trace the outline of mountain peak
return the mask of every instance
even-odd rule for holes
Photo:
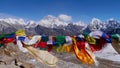
[[[116,20],[113,18],[108,19],[111,21],[112,21]]]
[[[21,19],[9,18],[0,18],[0,21],[3,21],[10,24],[16,24],[25,25],[26,24],[24,20],[20,18]]]
[[[35,21],[31,20],[32,21],[28,21],[26,27],[27,28],[33,27],[37,26],[37,23]]]
[[[45,17],[37,23],[39,23],[39,25],[50,28],[54,28],[58,26],[67,26],[68,23],[64,22],[66,21],[63,21],[56,17],[51,15],[49,15]]]
[[[28,28],[28,32],[32,32],[30,33],[35,32],[41,34],[42,32],[38,30],[42,29],[40,30],[46,29],[43,31],[47,34],[49,32],[51,32],[52,33],[50,29],[52,28],[56,28],[54,29],[53,29],[57,34],[55,35],[62,33],[64,33],[64,35],[68,35],[66,34],[68,33],[72,35],[76,33],[76,34],[81,32],[79,31],[82,30],[80,31],[84,30],[88,31],[91,32],[89,31],[101,30],[108,33],[113,33],[114,30],[114,33],[118,33],[118,30],[120,34],[119,26],[120,28],[120,23],[114,19],[112,19],[114,18],[110,19],[104,23],[102,23],[100,19],[95,18],[94,17],[91,21],[89,25],[87,25],[83,22],[81,21],[70,23],[70,21],[68,21],[69,17],[68,15],[68,19],[67,19],[67,16],[61,16],[61,17],[65,18],[63,17],[66,17],[66,19],[65,20],[61,20],[62,18],[61,19],[58,17],[60,16],[57,17],[50,15],[49,15],[45,17],[38,22],[33,21],[29,21],[26,23],[27,22],[22,19],[10,18],[0,18],[0,23],[1,29],[0,31],[3,31],[3,33],[8,31],[8,33],[11,29],[11,33],[13,29],[14,31],[18,29],[22,29],[21,28],[23,29]]]
[[[106,23],[107,24],[111,24],[111,25],[119,23],[116,21],[118,20],[113,19],[115,18],[111,18],[107,20]]]
[[[101,30],[102,26],[102,21],[101,20],[97,18],[93,18],[89,25],[88,26],[88,27],[90,31]]]
[[[76,22],[74,22],[73,25],[82,26],[86,26],[86,24],[84,22],[80,21]]]
[[[93,18],[90,24],[99,24],[103,22],[101,20],[97,18]]]
[[[50,19],[55,19],[56,17],[52,15],[47,15],[49,16],[46,16],[42,19],[52,20]]]

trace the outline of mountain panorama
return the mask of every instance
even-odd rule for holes
[[[26,21],[22,19],[8,18],[0,18],[0,33],[9,33],[14,32],[19,29],[24,29],[28,35],[32,35],[36,34],[43,35],[77,35],[82,33],[83,32],[90,32],[96,30],[101,30],[107,33],[116,33],[120,34],[120,25],[119,21],[116,20],[112,18],[107,20],[104,22],[103,23],[100,19],[94,18],[93,18],[89,24],[85,24],[85,23],[80,21],[76,22],[70,22],[68,17],[68,20],[64,19],[62,19],[62,17],[57,18],[53,16],[49,15],[48,15],[38,22],[32,21],[27,21],[26,23]]]

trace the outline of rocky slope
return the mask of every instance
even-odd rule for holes
[[[12,68],[118,68],[120,67],[120,63],[111,61],[112,60],[109,60],[97,58],[100,64],[97,66],[94,65],[90,66],[83,64],[79,61],[78,61],[74,55],[75,54],[70,53],[72,54],[68,53],[70,54],[64,53],[61,54],[57,53],[50,53],[53,54],[55,57],[56,55],[59,59],[59,63],[58,61],[57,64],[55,67],[51,67],[39,62],[32,56],[28,53],[23,53],[14,45],[12,44],[10,45],[5,48],[0,48],[0,68],[9,68],[7,67]]]

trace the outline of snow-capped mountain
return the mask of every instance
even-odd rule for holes
[[[37,23],[39,23],[39,25],[49,28],[55,28],[59,26],[67,26],[69,24],[67,23],[64,21],[63,21],[60,19],[54,16],[50,15],[49,15],[45,17]]]
[[[0,33],[9,33],[14,32],[19,29],[24,29],[25,23],[26,22],[22,19],[8,18],[0,18]]]
[[[16,29],[11,25],[5,22],[1,21],[0,22],[0,33],[10,33],[16,31]]]
[[[16,29],[23,29],[26,24],[26,22],[22,19],[10,18],[1,18],[0,21],[2,25],[4,21],[5,22],[10,25]]]
[[[83,29],[84,30],[86,28],[86,24],[85,23],[80,21],[78,22],[74,22],[72,23],[70,22],[71,18],[69,16],[61,15],[57,17],[50,15],[47,16],[43,18],[43,19],[38,22],[37,21],[38,25],[35,27],[35,31],[39,34],[52,35],[73,35],[81,33]],[[64,18],[66,19],[63,19]]]
[[[119,33],[120,29],[120,23],[116,20],[113,18],[108,19],[104,24],[103,22],[103,26],[102,30],[109,33]]]
[[[81,29],[84,30],[87,26],[88,25],[81,21],[77,21],[79,22],[75,22],[71,24],[78,26],[79,28],[80,26],[84,28]]]
[[[57,17],[50,15],[49,15],[45,17],[38,22],[32,21],[26,21],[22,19],[10,18],[0,18],[0,26],[1,30],[0,28],[1,33],[9,33],[19,29],[25,29],[28,34],[38,34],[53,35],[74,35],[82,33],[83,31],[88,32],[90,32],[96,30],[101,30],[107,33],[119,33],[120,35],[120,23],[114,19],[113,18],[109,19],[103,23],[100,19],[94,18],[91,20],[90,24],[86,25],[85,23],[80,21],[76,22],[71,22],[70,20],[72,19],[68,16],[66,16],[62,15]],[[66,19],[63,19],[64,18]]]
[[[83,29],[84,30],[86,28],[86,24],[85,23],[80,21],[76,22],[71,22],[70,19],[71,21],[71,17],[66,15],[60,15],[57,17],[50,15],[47,16],[43,18],[43,19],[38,22],[37,21],[38,25],[35,27],[35,31],[39,34],[55,35],[73,35],[81,33]],[[42,33],[41,31],[42,29]]]
[[[0,21],[2,21],[10,24],[19,25],[25,25],[26,24],[24,20],[22,19],[9,18],[1,18]]]
[[[102,26],[102,21],[100,19],[94,18],[93,18],[89,25],[88,24],[88,28],[91,30],[89,31],[100,30],[101,30]]]
[[[74,22],[73,25],[82,26],[86,26],[86,24],[84,22],[80,21],[76,22]]]
[[[116,20],[112,18],[108,19],[107,21],[103,22],[99,19],[95,18],[92,19],[92,20],[85,30],[85,31],[89,32],[97,30],[101,30],[107,33],[119,33],[120,35],[120,23]]]
[[[69,16],[68,19],[67,16],[61,15],[63,16],[56,17],[49,15],[48,16],[44,18],[40,21],[39,22],[31,21],[27,21],[27,22],[22,19],[8,18],[2,18],[0,19],[1,33],[10,33],[15,31],[19,29],[25,29],[27,33],[28,34],[33,35],[37,33],[38,34],[53,35],[73,35],[77,34],[82,30],[85,28],[85,24],[83,22],[79,22],[71,23],[67,20],[69,20]],[[65,18],[67,19],[63,19],[62,19],[62,17]]]
[[[33,28],[37,26],[38,24],[34,21],[30,20],[32,21],[28,21],[26,24],[25,28]]]

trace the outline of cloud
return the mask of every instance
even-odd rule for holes
[[[71,21],[72,19],[72,17],[64,14],[60,14],[58,17],[60,20],[65,21]]]

